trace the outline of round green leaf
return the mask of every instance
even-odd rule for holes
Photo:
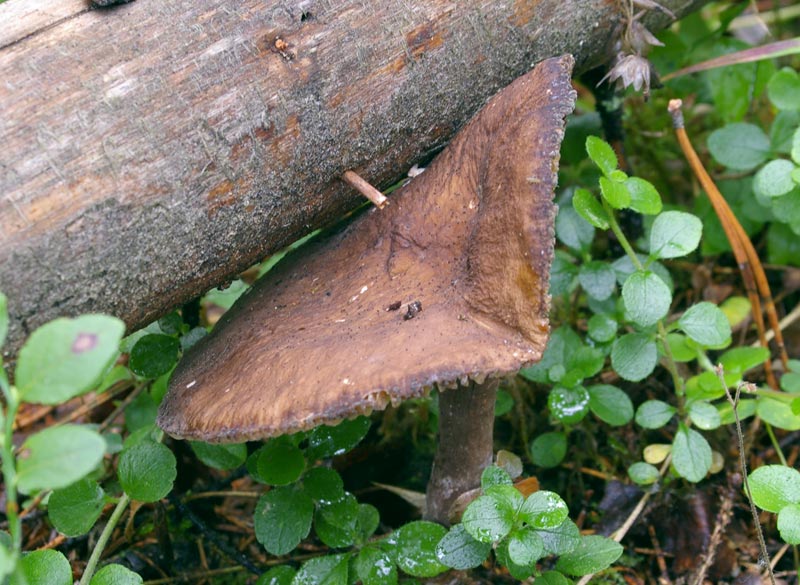
[[[103,490],[95,481],[88,479],[82,479],[66,487],[56,490],[52,493],[48,501],[48,515],[55,528],[64,535],[73,537],[85,534],[91,529],[102,512],[105,502],[105,494]]]
[[[129,368],[138,376],[148,379],[154,379],[170,371],[177,362],[180,345],[179,341],[174,337],[162,334],[149,334],[140,338],[133,347],[130,353]]]
[[[759,127],[752,124],[742,123],[734,123],[725,126],[711,133],[708,139],[708,148],[711,154],[717,162],[731,169],[745,171],[753,169],[767,161],[770,155],[771,147],[769,138]]]
[[[573,207],[581,216],[584,219],[592,225],[597,228],[605,230],[609,228],[608,216],[599,201],[587,189],[579,188],[575,190],[572,201]]]
[[[571,582],[565,577],[562,574],[555,571],[549,571],[536,578],[536,585],[570,585]]]
[[[599,418],[605,422],[613,426],[620,426],[626,424],[633,418],[634,410],[633,405],[628,395],[623,391],[615,386],[604,384],[590,386],[588,389],[590,399],[589,406],[592,412]]]
[[[603,197],[609,205],[615,209],[623,209],[629,207],[631,200],[631,195],[624,183],[613,180],[606,177],[600,177],[599,182],[601,193]]]
[[[769,398],[760,398],[758,401],[757,412],[760,417],[772,425],[783,430],[792,431],[800,430],[800,417],[793,410],[791,404]]]
[[[256,585],[291,585],[293,579],[296,574],[296,570],[289,566],[285,565],[280,565],[269,569],[266,573],[262,574],[256,582]]]
[[[697,248],[702,234],[702,223],[699,218],[689,213],[677,211],[666,211],[657,216],[651,228],[650,235],[650,254],[658,259],[673,258],[687,255]]]
[[[687,337],[680,333],[669,333],[667,336],[667,341],[673,359],[677,362],[687,362],[691,361],[697,357],[695,346],[690,346],[687,342]]]
[[[313,500],[318,503],[325,504],[336,501],[344,496],[344,491],[343,482],[340,476],[335,470],[325,467],[316,467],[307,471],[302,482],[305,493]]]
[[[537,529],[537,531],[544,543],[545,551],[549,554],[558,555],[562,555],[572,551],[581,543],[581,534],[576,524],[567,518],[558,527]]]
[[[617,282],[622,287],[629,276],[638,270],[629,256],[626,255],[619,258],[611,264],[614,269],[617,277]],[[648,269],[662,279],[667,286],[672,290],[673,288],[673,283],[669,272],[664,265],[657,262],[649,262]],[[646,265],[649,261],[647,257],[641,254],[637,254],[637,258],[642,265]]]
[[[345,420],[335,426],[322,425],[312,430],[308,437],[308,447],[306,451],[307,458],[312,461],[319,459],[340,455],[352,449],[364,438],[369,430],[371,422],[369,418],[361,416],[351,420]]]
[[[488,543],[502,539],[509,533],[513,526],[516,514],[516,510],[508,502],[501,498],[487,494],[479,497],[469,504],[462,518],[462,523],[469,534],[478,541]]]
[[[125,329],[124,323],[116,318],[103,315],[85,315],[74,319],[60,318],[46,324],[34,331],[20,351],[15,372],[15,382],[22,401],[46,404],[58,404],[88,391],[99,383],[104,373],[118,355],[118,346]]]
[[[712,462],[712,454],[710,446],[703,436],[695,430],[681,426],[675,436],[672,447],[672,462],[679,475],[692,482],[698,482],[706,477]]]
[[[405,525],[396,532],[396,561],[401,570],[414,577],[433,577],[445,571],[449,568],[439,561],[436,554],[436,548],[438,544],[446,534],[446,529],[438,524],[425,521],[416,521]]]
[[[744,347],[733,348],[724,352],[718,359],[718,363],[722,365],[726,373],[742,373],[761,364],[769,358],[769,350],[762,347]]]
[[[527,527],[512,532],[508,540],[508,550],[509,558],[516,564],[522,566],[531,566],[544,555],[544,544],[542,538],[534,529]]]
[[[508,549],[509,539],[504,539],[495,546],[495,556],[498,563],[506,568],[511,576],[519,582],[523,582],[529,578],[535,570],[535,566],[524,566],[514,563],[509,554]]]
[[[247,456],[247,449],[246,445],[242,443],[236,444],[213,444],[202,442],[190,442],[191,447],[198,459],[206,465],[215,469],[226,470],[238,468],[245,463]]]
[[[310,531],[314,510],[314,505],[311,499],[306,494],[291,487],[282,486],[273,489],[259,498],[254,515],[254,522],[256,538],[265,548],[268,552],[274,555],[283,555],[293,550]]]
[[[719,412],[713,405],[705,401],[694,401],[689,406],[689,413],[692,423],[701,430],[712,430],[718,428],[721,424],[721,420]]]
[[[306,462],[302,450],[283,437],[280,437],[271,441],[260,450],[256,464],[257,476],[266,483],[272,485],[287,485],[297,480],[305,469]]]
[[[596,136],[588,136],[586,140],[586,151],[590,158],[600,169],[604,175],[608,175],[617,169],[618,163],[616,155],[612,147],[607,142]]]
[[[359,553],[354,562],[354,567],[357,575],[363,585],[392,585],[398,582],[397,570],[395,564],[387,553],[377,548],[369,547],[365,547]]]
[[[351,494],[345,493],[343,497],[336,501],[318,507],[314,517],[314,527],[317,535],[323,543],[332,548],[341,548],[354,545],[357,535],[357,527],[359,508],[356,498]]]
[[[554,297],[562,295],[571,291],[574,285],[578,268],[575,265],[568,253],[563,250],[557,249],[555,253],[551,267],[550,274],[550,294]]]
[[[601,371],[606,357],[601,349],[587,346],[581,346],[574,351],[569,353],[564,363],[566,371],[560,378],[560,385],[570,387],[574,386],[581,382],[584,378],[589,378],[595,375]]]
[[[756,195],[766,198],[774,198],[784,196],[793,190],[797,186],[792,177],[792,173],[796,167],[792,162],[784,159],[777,159],[771,161],[761,168],[755,176],[753,183],[753,188]]]
[[[533,463],[541,467],[548,468],[554,467],[561,463],[566,455],[567,447],[567,443],[565,434],[561,432],[548,432],[540,435],[533,440],[530,446],[531,456]]]
[[[597,300],[604,300],[611,296],[614,290],[616,283],[616,275],[614,270],[608,263],[599,261],[591,261],[581,266],[578,273],[578,278],[579,282],[588,295]]]
[[[143,581],[142,577],[136,573],[121,565],[117,564],[109,564],[98,571],[91,580],[91,585],[141,585]]]
[[[23,583],[30,585],[38,584],[57,585],[73,585],[71,566],[66,557],[60,552],[53,550],[38,550],[23,555],[18,563],[16,572],[11,579],[11,585],[17,585]]]
[[[595,232],[595,228],[585,220],[571,207],[561,206],[557,215],[555,227],[557,236],[559,240],[572,249],[580,251],[587,250],[593,241]]]
[[[796,504],[791,504],[782,508],[778,514],[777,525],[782,539],[789,544],[795,545],[800,544],[800,505]]]
[[[598,572],[608,567],[622,555],[623,547],[618,543],[606,537],[595,535],[582,537],[580,545],[574,550],[561,556],[556,564],[556,570],[575,576],[580,576]]]
[[[369,504],[359,504],[358,510],[356,527],[357,539],[357,544],[362,544],[367,541],[378,528],[380,521],[380,515],[377,508]]]
[[[660,195],[654,186],[647,180],[636,177],[630,177],[625,182],[625,186],[629,193],[631,198],[629,207],[639,213],[647,215],[655,215],[661,212],[662,208],[662,203]]]
[[[292,581],[292,585],[348,585],[348,568],[350,555],[342,554],[336,554],[319,557],[311,559],[305,562],[300,568]]]
[[[705,347],[718,348],[728,343],[731,335],[730,325],[725,315],[715,304],[708,302],[702,302],[690,307],[681,317],[677,323],[680,327],[692,340]]]
[[[784,465],[764,465],[754,470],[748,477],[749,485],[753,501],[758,507],[769,512],[776,513],[786,506],[800,503],[800,471]]]
[[[611,361],[613,369],[625,380],[636,382],[645,378],[654,370],[658,357],[656,345],[649,335],[641,333],[632,333],[624,335],[616,340],[612,346]]]
[[[119,460],[118,471],[119,479],[123,489],[128,496],[135,500],[143,502],[153,502],[164,498],[171,490],[175,479],[177,475],[176,460],[171,450],[162,444],[146,440],[123,450]]]
[[[557,386],[550,390],[548,397],[548,406],[553,416],[563,423],[568,424],[575,424],[581,421],[585,416],[589,409],[589,395],[586,389],[581,386],[575,386],[571,388],[566,388],[561,386]]]
[[[636,423],[643,428],[652,429],[657,429],[667,424],[678,410],[665,402],[658,400],[648,400],[640,405],[637,410],[635,418]]]
[[[491,549],[491,543],[475,540],[466,530],[462,524],[457,524],[438,542],[436,549],[437,560],[448,567],[460,570],[467,570],[481,565],[486,559]]]
[[[796,71],[789,68],[783,68],[772,76],[767,85],[767,90],[769,98],[776,107],[780,110],[796,110],[800,109],[800,80]]]
[[[672,300],[672,296],[669,288],[660,277],[649,271],[642,270],[634,273],[625,281],[622,290],[622,296],[626,311],[628,317],[641,327],[647,327],[654,324],[667,315]]]
[[[631,465],[628,469],[628,474],[632,481],[639,485],[645,486],[655,483],[660,478],[659,470],[653,465],[643,462],[638,462]]]
[[[567,517],[569,511],[567,505],[559,495],[554,492],[544,490],[540,490],[530,495],[523,504],[520,510],[520,518],[535,529],[543,529],[554,528],[560,525]]]
[[[484,490],[496,485],[512,485],[513,481],[507,471],[495,465],[490,465],[484,469],[481,475],[481,488]]]
[[[47,428],[30,436],[23,444],[18,455],[17,480],[17,490],[26,494],[38,490],[63,488],[84,477],[99,465],[105,452],[105,440],[95,431],[79,425],[62,425],[64,426]]]
[[[605,343],[613,340],[616,335],[618,327],[617,321],[611,316],[604,314],[595,314],[588,320],[588,335],[594,340],[601,343]]]

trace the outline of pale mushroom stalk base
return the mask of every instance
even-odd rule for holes
[[[437,450],[426,494],[426,518],[444,525],[450,525],[450,512],[453,502],[462,494],[479,486],[482,471],[493,461],[493,433],[495,400],[499,380],[493,379],[480,384],[470,380],[465,387],[459,383],[458,388],[439,393],[439,433]]]

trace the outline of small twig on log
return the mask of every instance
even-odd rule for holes
[[[388,203],[388,199],[377,189],[353,171],[349,170],[343,174],[342,179],[347,183],[358,191],[380,209],[384,208]]]

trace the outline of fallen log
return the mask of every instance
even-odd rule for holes
[[[0,6],[0,181],[0,289],[8,296],[11,326],[6,355],[13,355],[22,339],[36,326],[57,316],[101,311],[119,316],[133,329],[155,319],[313,229],[328,223],[360,203],[359,195],[339,178],[351,168],[377,186],[389,185],[442,146],[488,97],[543,58],[573,52],[578,72],[607,59],[624,17],[618,3],[605,0],[539,0],[447,2],[443,0],[325,0],[216,2],[212,0],[138,1],[109,8],[93,8],[84,0],[68,0],[52,5],[44,0],[10,0]],[[705,0],[662,0],[678,17],[702,5]],[[644,20],[654,31],[671,21],[663,13],[651,9]]]

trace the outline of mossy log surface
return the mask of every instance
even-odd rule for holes
[[[371,0],[225,1],[213,0],[140,0],[105,9],[92,9],[86,0],[10,0],[0,5],[0,244],[0,289],[8,296],[12,330],[5,354],[12,356],[31,329],[58,316],[102,311],[119,316],[133,329],[155,319],[313,229],[325,225],[360,203],[360,196],[338,178],[350,168],[378,186],[388,186],[443,145],[491,95],[546,57],[574,53],[578,72],[606,59],[623,20],[617,2],[606,0]],[[704,0],[662,0],[661,4],[681,16],[699,7]],[[654,11],[644,20],[654,30],[669,24],[670,18]]]

